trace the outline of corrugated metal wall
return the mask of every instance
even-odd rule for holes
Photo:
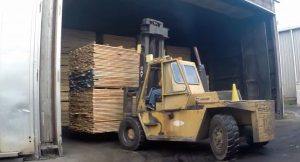
[[[287,30],[279,32],[280,54],[281,58],[281,62],[283,85],[283,96],[286,98],[296,98],[296,83],[300,81],[300,28],[296,29]]]
[[[296,83],[299,83],[300,81],[300,29],[297,29],[292,31],[294,43],[295,57],[295,61],[296,77]]]

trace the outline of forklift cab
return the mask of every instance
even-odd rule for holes
[[[191,94],[195,94],[204,93],[204,90],[196,68],[195,63],[181,60],[179,59],[174,59],[166,57],[162,59],[152,61],[148,64],[144,83],[142,92],[142,104],[139,104],[139,109],[146,110],[145,108],[149,102],[150,96],[154,89],[161,88],[162,94],[160,98],[156,98],[156,102],[155,109],[157,111],[172,110],[185,109]],[[161,87],[158,87],[159,80],[163,81]]]

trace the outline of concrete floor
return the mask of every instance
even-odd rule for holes
[[[210,150],[209,143],[205,141],[199,144],[181,143],[159,142],[151,143],[151,146],[144,150],[136,152],[123,150],[120,148],[116,134],[96,135],[82,135],[65,133],[63,139],[64,157],[53,159],[45,160],[42,162],[124,162],[128,161],[133,162],[181,162],[204,161],[210,162],[215,161]],[[255,150],[251,149],[246,145],[241,147],[240,151],[234,161],[249,162],[257,161],[258,162],[280,162],[284,161],[293,162],[300,162],[300,108],[289,108],[286,114],[286,120],[276,121],[276,139],[270,143],[264,148]]]

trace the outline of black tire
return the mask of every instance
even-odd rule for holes
[[[142,127],[138,119],[131,117],[125,117],[120,124],[118,136],[119,136],[119,141],[121,145],[124,149],[131,150],[138,150],[144,143],[146,139],[145,140],[145,135]],[[132,138],[129,134],[130,131],[133,135],[133,137]]]
[[[251,136],[250,139],[249,137],[247,141],[248,145],[252,148],[254,148],[258,149],[263,147],[269,143],[269,141],[263,142],[258,142],[254,143],[253,140],[253,139]]]
[[[210,144],[212,151],[214,155],[217,160],[229,160],[233,158],[238,151],[239,145],[240,144],[239,129],[236,121],[233,116],[224,114],[217,114],[216,116],[215,114],[211,120],[209,130]]]

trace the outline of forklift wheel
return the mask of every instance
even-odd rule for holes
[[[143,129],[138,120],[132,117],[125,117],[120,124],[118,136],[119,136],[119,140],[122,147],[128,150],[136,150],[140,148],[145,141],[145,135]]]
[[[238,151],[239,143],[240,142],[239,131],[236,120],[230,115],[220,114],[216,114],[212,119],[210,123],[209,134],[210,140],[210,144],[212,151],[215,156],[217,160],[228,160],[233,158]]]

